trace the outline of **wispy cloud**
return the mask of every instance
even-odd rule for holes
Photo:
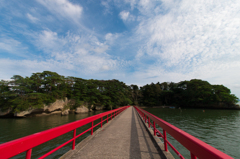
[[[112,57],[105,52],[108,50],[108,46],[105,42],[103,43],[99,41],[96,37],[92,36],[83,36],[85,35],[80,36],[69,32],[64,36],[58,36],[58,34],[49,30],[44,30],[36,39],[36,43],[38,47],[46,52],[51,56],[53,60],[63,63],[71,70],[81,67],[81,72],[86,74],[90,74],[95,73],[100,70],[106,70],[113,69],[117,66],[117,61],[112,59]]]
[[[38,21],[39,21],[39,19],[35,17],[28,13],[26,15],[28,19],[35,23]]]
[[[28,47],[24,46],[21,42],[12,38],[4,36],[0,38],[0,51],[3,53],[7,54],[11,54],[15,55],[19,57],[27,57]]]
[[[111,7],[110,2],[111,4],[111,0],[103,0],[102,2],[101,0],[101,5],[105,7],[104,14],[112,14]]]
[[[58,17],[60,18],[64,17],[63,18],[69,19],[75,22],[79,22],[79,20],[81,17],[83,11],[83,7],[78,4],[74,4],[70,2],[67,0],[37,0],[40,4],[44,5],[47,9]]]
[[[225,4],[220,3],[216,4],[202,3],[198,2],[186,3],[184,1],[176,8],[172,8],[168,13],[157,15],[151,18],[147,18],[142,21],[138,27],[136,33],[136,37],[146,41],[145,45],[144,45],[136,56],[151,56],[157,58],[163,62],[165,66],[170,67],[177,66],[184,71],[190,67],[196,68],[212,61],[224,61],[225,56],[232,56],[236,57],[239,56],[239,52],[234,50],[240,50],[240,41],[237,37],[240,35],[240,31],[239,27],[240,23],[239,13],[237,12],[238,8],[235,4],[226,2]],[[233,21],[231,17],[235,17]]]
[[[124,11],[126,10],[122,11],[119,13],[120,18],[124,21],[134,21],[135,19],[136,18],[132,15],[131,15],[129,11]]]
[[[121,19],[126,20],[128,19],[130,13],[127,11],[123,11],[119,13],[119,14],[121,18]]]

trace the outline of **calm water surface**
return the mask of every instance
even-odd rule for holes
[[[205,109],[204,113],[202,109],[183,109],[155,108],[146,108],[145,110],[157,116],[179,128],[199,139],[214,147],[223,152],[235,158],[240,158],[240,110],[217,110]],[[167,135],[168,139],[177,150],[186,158],[190,158],[190,152],[186,149],[169,135]],[[175,158],[180,158],[171,150],[172,155],[173,154]],[[162,131],[159,127],[158,129],[162,132]]]
[[[19,138],[29,135],[58,126],[72,122],[81,119],[97,114],[104,112],[105,111],[94,111],[96,112],[92,112],[83,114],[70,114],[67,116],[62,116],[58,114],[54,115],[36,117],[18,118],[20,119],[14,118],[0,118],[0,144],[6,142]],[[72,130],[71,132],[56,138],[43,144],[38,146],[32,150],[32,158],[37,158],[39,157],[67,141],[72,138],[73,134]],[[71,149],[71,143],[64,147],[59,150],[55,152],[47,158],[58,158]],[[90,128],[90,124],[77,129],[77,134],[78,134],[87,129]],[[85,138],[90,135],[90,131],[80,137],[76,141],[76,143],[78,143]],[[18,154],[20,155],[14,157],[14,159],[23,158],[25,158],[25,152],[21,154]],[[95,127],[94,132],[96,128]]]

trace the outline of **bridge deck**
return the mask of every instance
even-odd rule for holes
[[[95,158],[105,158],[103,159],[110,158],[118,158],[134,158],[138,159],[143,158],[154,158],[158,159],[162,158],[166,158],[162,151],[156,144],[149,133],[146,129],[141,120],[137,114],[136,110],[132,107],[130,107],[109,123],[89,140],[84,144],[80,146],[77,146],[75,150],[71,150],[71,155],[66,158],[68,158],[71,156],[72,159],[76,159],[80,158],[82,159]]]

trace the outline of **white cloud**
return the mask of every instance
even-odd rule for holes
[[[137,2],[137,0],[124,0],[125,3],[129,3],[131,7],[131,10],[133,10]]]
[[[136,35],[137,38],[142,38],[146,43],[139,51],[143,57],[144,56],[143,52],[147,55],[157,58],[163,62],[165,66],[170,67],[177,66],[183,70],[183,72],[189,69],[189,67],[199,67],[214,60],[222,61],[226,59],[225,56],[237,58],[240,54],[240,43],[239,37],[240,33],[239,24],[240,26],[240,16],[237,10],[240,5],[228,2],[224,3],[217,3],[211,4],[203,2],[202,3],[193,1],[188,3],[183,0],[178,8],[172,8],[168,13],[163,15],[161,14],[154,17],[143,20],[140,24],[137,30]],[[139,59],[140,54],[136,55]],[[233,20],[232,17],[236,17]]]
[[[59,35],[55,32],[53,32],[49,30],[45,30],[43,31],[39,34],[39,35],[34,38],[36,38],[36,42],[35,45],[39,47],[39,48],[43,50],[47,53],[52,53],[54,51],[59,51],[63,49],[63,47],[66,43],[65,39],[64,39],[60,37],[57,36]]]
[[[120,18],[124,21],[134,21],[135,19],[135,17],[134,16],[130,14],[130,12],[123,10],[125,11],[121,11],[119,14]]]
[[[129,16],[129,12],[127,11],[123,11],[119,13],[121,19],[126,20],[127,20]]]
[[[64,18],[73,20],[74,22],[78,22],[82,14],[83,8],[82,6],[75,4],[72,3],[67,0],[36,0],[40,3],[46,7],[49,11],[53,13],[57,16],[59,16],[64,17]]]
[[[112,14],[111,9],[111,8],[110,4],[111,0],[105,0],[107,1],[103,0],[105,1],[101,1],[101,5],[103,5],[105,7],[104,14]]]
[[[100,68],[105,71],[105,70],[109,70],[110,68],[108,67],[110,66],[104,65]]]
[[[139,25],[135,28],[135,32],[132,38],[133,43],[137,44],[138,48],[135,55],[135,59],[131,62],[136,64],[138,71],[132,74],[133,79],[139,79],[137,83],[145,84],[154,81],[171,81],[178,82],[182,80],[189,80],[193,78],[199,78],[208,81],[213,84],[223,84],[231,88],[233,93],[240,93],[236,86],[239,82],[240,75],[237,73],[240,68],[240,38],[240,14],[238,11],[240,7],[240,1],[226,1],[222,0],[218,1],[190,1],[186,0],[180,1],[173,1],[163,0],[159,5],[157,1],[136,1],[126,0],[127,3],[139,10],[141,14],[138,15]],[[121,15],[123,20],[128,19],[130,12],[124,11]],[[150,63],[145,59],[150,59]]]
[[[39,21],[39,19],[35,17],[28,13],[27,14],[27,18],[29,18],[33,23],[37,23],[35,22]]]
[[[28,49],[25,45],[24,47],[23,44],[19,41],[9,37],[1,37],[0,40],[0,51],[3,52],[4,52],[16,55],[22,57],[26,57],[26,54]]]
[[[110,70],[106,68],[116,69],[118,61],[112,59],[112,57],[106,53],[109,47],[105,42],[100,42],[95,36],[83,35],[80,36],[69,32],[64,36],[60,36],[55,32],[48,30],[44,30],[36,39],[36,44],[39,48],[43,50],[51,56],[52,60],[63,63],[65,67],[71,70],[78,68],[81,68],[81,72],[85,74],[95,74],[97,71]]]
[[[113,34],[111,33],[107,33],[105,36],[106,43],[113,44],[117,38],[119,38],[121,35],[117,33]]]

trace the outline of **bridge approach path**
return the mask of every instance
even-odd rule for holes
[[[108,123],[95,134],[85,143],[81,143],[77,146],[75,150],[72,150],[63,156],[61,158],[83,159],[87,159],[91,158],[93,159],[97,158],[112,159],[138,159],[145,158],[143,159],[152,158],[157,159],[166,158],[162,150],[157,146],[156,142],[153,141],[153,137],[149,133],[138,115],[136,110],[132,107],[130,107],[127,109],[109,123]]]

